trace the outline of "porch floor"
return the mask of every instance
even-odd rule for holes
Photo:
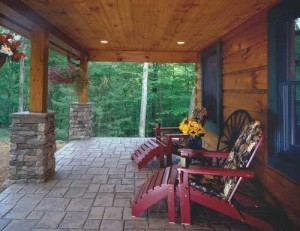
[[[199,206],[194,206],[192,225],[186,226],[178,224],[169,224],[168,221],[165,200],[153,206],[146,212],[138,217],[132,218],[131,213],[130,202],[139,186],[154,172],[159,170],[157,161],[153,161],[143,169],[138,170],[135,163],[130,159],[130,155],[137,146],[145,140],[140,138],[92,138],[84,141],[73,141],[69,143],[56,153],[56,174],[44,184],[13,184],[0,194],[0,230],[20,231],[35,230],[103,230],[115,231],[120,230],[213,230],[221,231],[226,230],[254,230],[247,226],[220,214]]]

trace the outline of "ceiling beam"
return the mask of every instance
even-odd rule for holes
[[[1,13],[0,14],[0,25],[10,30],[12,30],[18,33],[19,34],[24,36],[28,38],[30,37],[30,30],[25,26],[16,22],[17,21],[12,20]],[[0,6],[1,8],[1,3]]]
[[[26,24],[21,24],[7,17],[4,17],[2,13],[0,13],[0,25],[21,35],[29,39],[30,39],[30,33],[31,29],[28,28]],[[66,44],[64,43],[56,37],[50,35],[49,40],[49,48],[50,48],[66,56],[75,57],[79,58],[80,56],[80,52],[70,47]],[[0,9],[1,7],[1,2],[0,4]]]
[[[85,52],[79,44],[69,37],[64,33],[58,29],[53,25],[38,14],[20,0],[0,0],[0,2],[1,2],[19,14],[23,16],[31,21],[35,24],[44,29],[45,29],[51,34],[70,46],[71,47],[81,53],[85,53]],[[34,28],[29,28],[32,29]]]
[[[197,60],[198,52],[155,52],[133,51],[108,51],[90,50],[88,53],[88,61],[111,62],[151,62],[174,63],[196,63],[198,59]]]

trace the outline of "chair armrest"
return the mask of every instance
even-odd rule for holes
[[[179,127],[161,127],[160,130],[163,131],[177,131],[178,130],[179,132]]]
[[[222,152],[212,151],[204,149],[179,149],[180,153],[181,151],[181,156],[186,157],[191,157],[195,156],[200,155],[203,157],[220,158],[224,158],[224,159],[228,157],[229,153],[227,152]]]
[[[162,136],[162,133],[165,132],[173,132],[178,131],[178,132],[180,131],[178,127],[155,127],[154,129],[156,138],[157,137]]]
[[[165,135],[167,139],[170,138],[168,139],[177,138],[186,138],[190,137],[190,135],[179,133],[181,134],[167,134]]]
[[[211,175],[228,176],[236,177],[240,177],[253,178],[255,174],[254,171],[246,169],[230,169],[220,168],[208,167],[200,166],[196,166],[192,169],[178,168],[178,172],[180,173],[181,172],[189,174]]]

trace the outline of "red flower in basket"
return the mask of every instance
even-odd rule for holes
[[[14,61],[19,60],[20,60],[20,59],[25,57],[25,54],[21,52],[17,52],[19,53],[14,53],[12,56],[12,60],[16,60]]]
[[[76,93],[79,95],[87,84],[86,73],[80,68],[70,63],[65,67],[49,67],[48,72],[49,81],[52,83],[57,84],[72,84]]]
[[[21,44],[20,42],[14,41],[14,39],[13,35],[9,34],[4,34],[0,35],[0,59],[5,60],[4,61],[3,64],[7,58],[9,58],[13,61],[19,61],[20,59],[25,57],[25,54],[21,52],[20,53],[17,49]],[[1,60],[0,61],[1,64]]]

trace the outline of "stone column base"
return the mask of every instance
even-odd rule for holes
[[[55,123],[54,113],[37,113],[23,112],[21,113],[16,113],[12,114],[11,137],[11,143],[10,154],[11,158],[9,164],[9,180],[19,182],[34,182],[38,183],[45,182],[48,177],[54,174],[55,168],[55,159],[54,154],[56,150],[55,133],[55,128],[54,121]]]
[[[92,136],[92,105],[89,103],[72,103],[70,106],[70,125],[69,136],[69,140],[80,140],[88,138]]]

